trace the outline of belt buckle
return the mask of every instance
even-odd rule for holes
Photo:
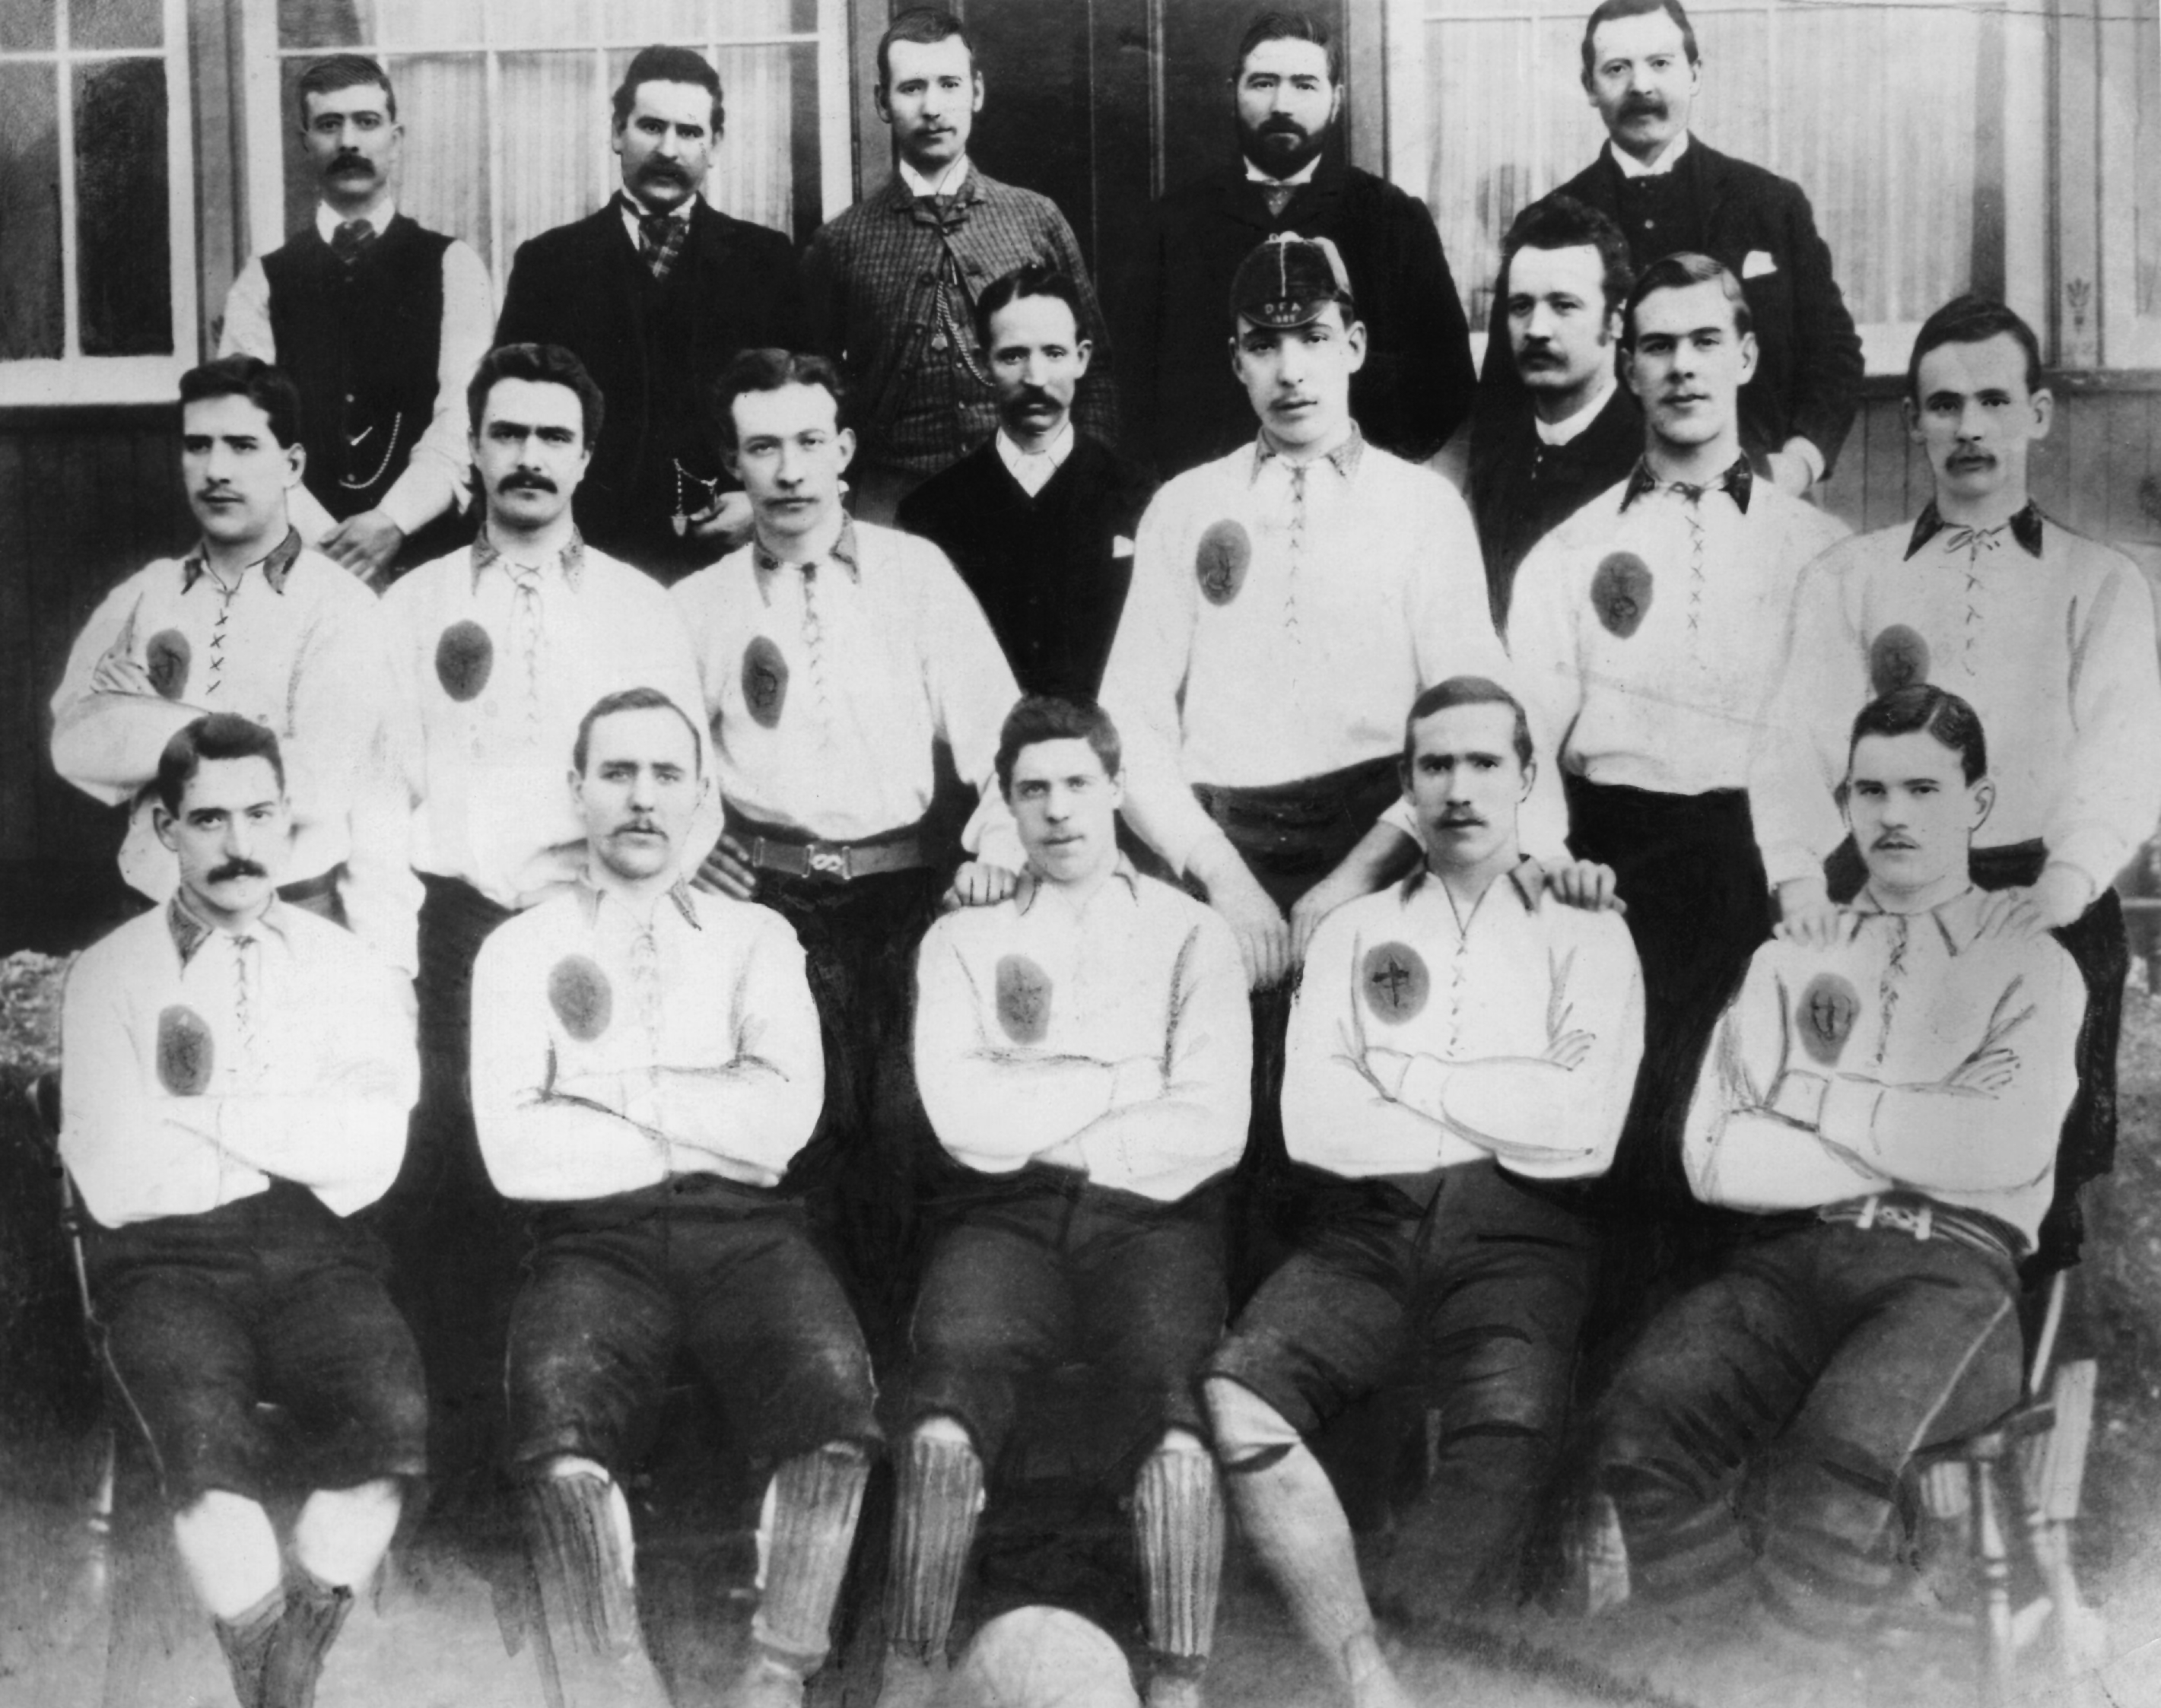
[[[821,843],[811,843],[805,847],[805,864],[810,874],[831,882],[843,883],[848,881],[851,875],[848,848],[843,846],[840,846]]]
[[[1918,1242],[1929,1241],[1934,1233],[1932,1207],[1925,1205],[1913,1208],[1888,1204],[1880,1205],[1877,1220],[1883,1226],[1907,1233]]]

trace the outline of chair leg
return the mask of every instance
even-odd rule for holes
[[[1973,1498],[1975,1547],[1983,1605],[1978,1625],[1980,1652],[1979,1699],[1982,1708],[2007,1708],[2012,1698],[2016,1652],[2011,1600],[2009,1549],[2002,1492],[1997,1473],[2001,1444],[1977,1444],[1970,1464]]]

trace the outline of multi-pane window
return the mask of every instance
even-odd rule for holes
[[[2049,159],[2046,18],[2019,0],[1976,7],[1966,0],[1704,0],[1690,8],[1704,65],[1691,129],[1711,145],[1796,180],[1808,195],[1874,370],[1900,370],[1917,324],[1949,296],[1975,286],[1996,289],[2045,322],[2046,164]],[[1606,137],[1579,80],[1586,0],[1389,0],[1390,174],[1432,207],[1475,329],[1487,326],[1502,237],[1518,211],[1591,164]]]
[[[193,195],[190,165],[185,0],[0,0],[0,403],[122,401],[167,395],[195,350]]]
[[[378,58],[394,82],[405,133],[399,206],[422,223],[466,239],[488,263],[500,293],[518,245],[537,233],[593,211],[619,185],[611,139],[610,96],[638,49],[655,41],[693,48],[716,66],[722,83],[726,122],[704,193],[721,211],[802,237],[851,199],[846,63],[846,0],[643,0],[636,8],[572,0],[253,0],[251,19],[278,65],[277,85],[250,106],[251,167],[281,190],[253,197],[252,240],[260,252],[309,217],[316,190],[297,134],[294,86],[308,62],[328,52],[354,49]]]

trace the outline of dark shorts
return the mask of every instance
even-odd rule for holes
[[[1332,1203],[1315,1212],[1299,1248],[1261,1288],[1209,1362],[1206,1374],[1233,1380],[1258,1394],[1300,1431],[1308,1435],[1367,1393],[1405,1377],[1426,1392],[1447,1428],[1475,1426],[1480,1408],[1556,1432],[1565,1409],[1578,1331],[1588,1301],[1597,1229],[1560,1191],[1513,1177],[1488,1160],[1449,1168],[1427,1210],[1384,1182],[1339,1183]]]
[[[268,1190],[200,1215],[164,1217],[111,1230],[87,1223],[85,1242],[95,1303],[107,1329],[109,1369],[126,1408],[141,1424],[169,1501],[183,1508],[211,1488],[260,1499],[294,1471],[312,1488],[347,1488],[384,1476],[417,1476],[425,1472],[427,1403],[418,1351],[384,1288],[384,1251],[367,1228],[336,1216],[305,1188],[275,1180]],[[292,1424],[289,1440],[257,1410],[262,1402],[282,1406]]]
[[[1021,1383],[1065,1362],[1086,1362],[1108,1461],[1127,1465],[1147,1455],[1171,1427],[1208,1438],[1196,1388],[1199,1371],[1222,1330],[1226,1313],[1222,1183],[1209,1183],[1173,1204],[1091,1185],[1072,1172],[1032,1164],[1014,1176],[992,1179],[949,1214],[912,1320],[913,1374],[906,1414],[911,1424],[935,1412],[953,1415],[966,1427],[985,1462],[994,1465],[1013,1427]]]
[[[875,1445],[880,1439],[870,1360],[860,1327],[831,1265],[810,1237],[802,1203],[792,1196],[695,1174],[633,1192],[536,1210],[529,1274],[512,1313],[508,1373],[511,1462],[522,1469],[557,1455],[576,1455],[618,1470],[638,1452],[680,1354],[686,1350],[716,1397],[734,1437],[753,1458],[782,1460],[836,1440]]]

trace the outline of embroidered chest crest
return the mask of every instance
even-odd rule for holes
[[[185,690],[191,663],[191,646],[186,636],[178,629],[168,628],[154,634],[145,650],[146,669],[155,692],[169,700],[180,700]]]
[[[1251,538],[1242,523],[1226,518],[1211,525],[1204,533],[1196,549],[1195,576],[1203,596],[1211,604],[1221,607],[1232,601],[1243,586],[1250,568],[1252,552]]]
[[[1618,551],[1607,555],[1600,564],[1591,584],[1591,601],[1601,623],[1612,635],[1626,639],[1639,629],[1650,607],[1653,596],[1653,575],[1643,559],[1633,552]]]
[[[746,705],[754,722],[768,730],[778,726],[785,701],[789,678],[789,666],[777,643],[767,635],[753,637],[746,648],[741,668],[741,685]]]
[[[1802,996],[1796,1016],[1803,1047],[1815,1061],[1825,1066],[1836,1065],[1851,1033],[1859,1012],[1859,998],[1853,985],[1840,975],[1821,972],[1810,981]]]
[[[1898,623],[1885,628],[1877,635],[1869,648],[1869,676],[1873,693],[1879,697],[1907,686],[1928,681],[1930,665],[1929,648],[1924,638],[1910,627]]]
[[[573,954],[562,958],[549,972],[547,993],[552,1008],[570,1037],[581,1042],[591,1042],[606,1031],[612,1015],[612,993],[608,978],[598,965],[586,956]]]
[[[1390,941],[1377,945],[1365,954],[1361,970],[1361,989],[1368,1008],[1383,1024],[1401,1025],[1415,1018],[1424,1008],[1430,994],[1430,976],[1426,964],[1417,951],[1403,943]]]
[[[996,967],[995,992],[997,1012],[1001,1028],[1013,1042],[1026,1044],[1039,1044],[1047,1034],[1053,997],[1053,983],[1049,975],[1034,961],[1023,955],[1008,955],[1001,958]]]
[[[484,690],[492,673],[494,649],[489,633],[478,622],[467,619],[453,623],[441,633],[435,659],[437,678],[446,694],[456,702],[470,702]]]
[[[214,1039],[206,1022],[190,1008],[177,1004],[165,1008],[159,1016],[156,1050],[157,1070],[159,1081],[168,1092],[176,1096],[198,1096],[207,1091],[215,1065]]]

